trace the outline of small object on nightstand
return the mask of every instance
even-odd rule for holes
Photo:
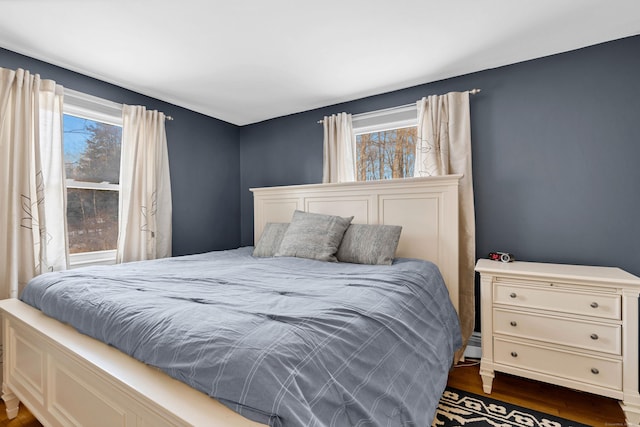
[[[489,260],[499,261],[507,263],[507,262],[511,262],[515,261],[515,257],[511,254],[506,252],[490,252],[488,256]]]

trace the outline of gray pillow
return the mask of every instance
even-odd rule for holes
[[[344,218],[339,216],[311,213],[295,210],[292,219],[279,247],[274,256],[288,256],[314,259],[325,261],[337,261],[335,256],[343,236],[353,217]]]
[[[290,223],[267,223],[259,240],[254,248],[253,255],[255,257],[273,257],[280,245],[284,235]]]
[[[401,226],[389,225],[381,225],[351,224],[345,233],[336,256],[339,262],[343,262],[378,265],[391,265],[393,261],[398,244],[402,228]]]

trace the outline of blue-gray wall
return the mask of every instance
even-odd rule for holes
[[[120,103],[145,106],[150,109],[158,109],[175,119],[166,123],[171,180],[173,209],[173,255],[182,255],[236,247],[240,245],[239,158],[239,128],[234,125],[146,96],[0,48],[0,67],[12,69],[22,68],[40,74],[42,78],[51,79],[68,88]]]
[[[0,67],[29,69],[73,89],[118,102],[143,105],[166,112],[176,120],[167,123],[173,198],[174,254],[179,255],[253,244],[253,207],[250,187],[313,183],[322,181],[322,126],[315,123],[325,115],[343,111],[358,113],[411,103],[426,95],[481,87],[482,93],[471,97],[472,135],[478,258],[493,250],[511,251],[520,260],[618,266],[640,276],[640,166],[640,130],[640,35],[575,51],[423,85],[240,127],[236,126],[2,49],[0,49]]]
[[[357,113],[412,103],[426,95],[481,88],[482,92],[471,97],[473,164],[477,233],[477,257],[485,257],[490,250],[510,251],[520,260],[618,266],[640,276],[640,82],[640,35],[570,52],[445,80],[245,126],[240,129],[242,245],[252,244],[253,227],[251,187],[320,182],[322,177],[322,126],[316,123],[322,116],[343,111]]]

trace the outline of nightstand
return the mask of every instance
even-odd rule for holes
[[[640,426],[639,361],[639,312],[640,278],[618,268],[523,262],[504,263],[481,258],[475,266],[481,277],[481,318],[482,352],[480,372],[485,393],[490,393],[496,371],[512,374],[609,397],[619,400],[629,426]]]

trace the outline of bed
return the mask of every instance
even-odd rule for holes
[[[452,339],[444,353],[434,347],[444,347],[428,329],[455,329],[455,321],[440,313],[441,325],[425,317],[430,308],[423,301],[436,298],[436,290],[416,300],[416,305],[382,307],[395,295],[410,291],[421,294],[427,286],[404,283],[399,292],[392,283],[368,289],[369,278],[379,282],[384,267],[392,271],[406,270],[412,277],[442,274],[449,292],[439,289],[457,308],[457,176],[378,182],[292,186],[254,189],[254,236],[257,243],[270,223],[287,223],[295,211],[352,217],[352,224],[389,224],[403,226],[396,257],[401,258],[391,266],[359,266],[290,257],[255,258],[250,247],[109,268],[118,273],[103,279],[103,267],[68,273],[81,285],[89,280],[112,280],[112,294],[122,295],[114,276],[149,278],[150,288],[144,288],[146,304],[160,312],[175,311],[166,321],[171,323],[195,305],[235,306],[238,312],[252,310],[256,340],[246,347],[254,353],[236,353],[237,343],[219,349],[199,349],[183,343],[178,332],[159,347],[173,347],[169,357],[152,350],[150,356],[138,356],[138,349],[158,347],[136,341],[140,331],[122,331],[106,345],[66,324],[76,322],[75,305],[62,307],[63,323],[18,300],[2,300],[4,357],[3,397],[9,418],[15,417],[21,400],[44,425],[139,426],[189,425],[206,426],[307,425],[344,425],[346,419],[351,424],[374,425],[365,417],[353,419],[361,403],[381,409],[388,393],[371,394],[370,382],[377,389],[395,381],[384,376],[412,376],[429,386],[403,390],[409,407],[417,389],[437,403],[457,341]],[[413,334],[440,358],[437,378],[425,380],[415,358],[404,359],[405,372],[386,367],[385,356],[361,373],[352,370],[353,358],[359,359],[357,365],[367,365],[367,356],[374,357],[373,347],[397,348],[405,356],[414,342],[406,334]],[[166,264],[186,263],[190,280],[201,279],[211,259],[217,261],[215,283],[236,283],[250,291],[234,288],[224,304],[222,287],[209,297],[202,288],[189,296],[179,288],[157,300],[152,296],[156,288],[171,287],[172,270],[165,270]],[[186,375],[163,364],[180,352],[212,352],[215,360],[225,360],[226,369],[218,369],[213,379],[206,377],[206,367],[189,362]],[[351,336],[339,336],[346,346],[342,351],[317,344],[350,328],[344,326],[354,322],[353,312],[379,323],[394,318],[414,325],[406,331],[389,325],[377,330],[358,325]],[[338,399],[341,414],[332,419],[297,404],[303,401],[321,408],[327,399]],[[272,394],[293,395],[293,404],[279,402],[278,411],[264,410],[260,402],[268,397],[273,406]],[[335,356],[302,363],[299,357],[311,348]],[[60,304],[47,300],[47,281],[37,292],[45,312]],[[93,321],[90,315],[74,325],[85,333],[100,334],[106,325],[91,333],[83,329]],[[208,331],[230,328],[224,321],[215,326],[204,326],[199,335],[209,339]],[[278,348],[278,336],[292,335],[298,340]],[[354,376],[352,386],[335,391],[345,384],[332,377]],[[233,374],[244,370],[250,373],[239,385],[233,383]],[[257,371],[272,372],[271,380],[253,379]],[[420,269],[432,265],[414,259],[431,261],[439,268],[428,274]],[[356,304],[351,296],[366,288],[364,301]],[[127,316],[125,304],[105,312]],[[321,335],[312,335],[302,326],[313,322]],[[300,369],[304,364],[324,365],[317,372]],[[264,286],[256,278],[273,276],[276,282]],[[114,347],[118,346],[148,362],[144,364]],[[410,412],[394,415],[395,419],[415,420]],[[315,287],[302,287],[308,276],[315,276]],[[325,299],[310,300],[307,295],[323,291]],[[103,303],[92,301],[96,319]],[[262,325],[275,325],[276,333],[267,333]],[[354,279],[354,269],[371,277]],[[244,276],[232,269],[235,264],[243,266]],[[85,301],[69,293],[66,301]],[[329,318],[314,315],[327,312],[336,307]],[[273,293],[278,300],[272,303],[267,297]],[[90,292],[101,286],[83,286]],[[266,363],[269,359],[278,366],[277,370]],[[275,270],[285,270],[285,276],[278,276]],[[162,306],[169,297],[174,303]],[[288,381],[288,387],[274,387]],[[357,342],[358,330],[364,339]],[[403,318],[405,312],[417,315]],[[255,299],[250,308],[246,300]],[[315,399],[309,399],[309,387]]]

